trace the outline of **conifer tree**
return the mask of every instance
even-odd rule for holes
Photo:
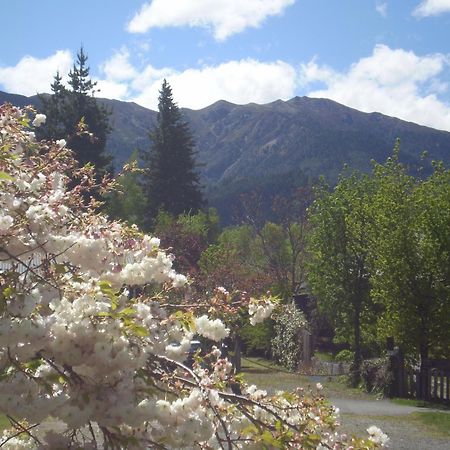
[[[194,157],[194,142],[187,123],[183,120],[181,112],[173,99],[171,87],[164,79],[159,98],[157,123],[150,135],[152,143],[149,150],[142,153],[141,157],[144,162],[146,173],[143,179],[143,186],[147,201],[146,221],[149,226],[156,217],[158,211],[163,210],[175,216],[187,212],[196,212],[203,206],[203,197],[200,189],[199,176],[197,172]]]
[[[77,60],[69,74],[68,84],[71,88],[66,88],[62,83],[62,77],[57,73],[51,86],[52,96],[40,96],[42,103],[42,111],[47,117],[46,124],[39,129],[39,137],[47,139],[66,139],[68,147],[74,151],[76,159],[81,167],[88,163],[95,165],[96,178],[99,178],[107,172],[111,171],[111,157],[106,153],[105,148],[107,136],[110,130],[109,121],[110,114],[103,106],[99,105],[94,96],[96,83],[89,78],[89,68],[87,64],[87,57],[82,47],[77,54]],[[85,133],[80,133],[80,125],[84,129]]]

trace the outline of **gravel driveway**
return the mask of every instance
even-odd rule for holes
[[[361,436],[363,431],[372,425],[376,425],[389,436],[390,440],[389,448],[393,450],[450,450],[450,440],[426,434],[423,428],[419,428],[415,425],[414,420],[408,420],[408,415],[416,412],[443,411],[411,406],[399,405],[385,399],[378,400],[368,396],[363,399],[349,398],[343,390],[342,396],[334,391],[334,395],[328,397],[331,403],[339,408],[341,416],[342,430],[347,433]],[[326,387],[327,377],[310,377],[311,382],[315,383],[319,381]],[[445,412],[450,414],[450,410]]]
[[[361,436],[363,430],[367,429],[370,425],[375,425],[390,437],[389,449],[394,450],[450,450],[450,441],[444,438],[440,438],[424,433],[423,429],[417,427],[404,415],[395,415],[390,417],[361,414],[347,414],[343,413],[341,416],[342,420],[342,424],[341,428],[344,432]]]

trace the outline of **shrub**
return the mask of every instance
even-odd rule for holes
[[[275,336],[272,340],[272,355],[276,361],[290,370],[295,370],[298,366],[302,358],[303,350],[303,331],[307,329],[307,322],[302,312],[292,303],[282,306],[280,311],[275,318],[274,329]]]
[[[354,359],[354,352],[348,349],[344,349],[337,353],[335,357],[335,360],[339,362],[349,362],[351,363]]]
[[[361,374],[364,389],[368,392],[373,392],[380,393],[384,395],[388,395],[390,384],[392,381],[392,374],[390,370],[389,361],[388,357],[377,358],[363,361],[361,368]]]
[[[271,353],[271,342],[274,332],[273,325],[273,321],[268,320],[254,326],[248,323],[241,329],[240,336],[244,345],[244,351],[249,356],[255,356],[268,357]]]

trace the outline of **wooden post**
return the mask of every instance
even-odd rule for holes
[[[450,372],[447,372],[447,381],[446,385],[447,389],[447,393],[446,398],[447,402],[450,402]]]

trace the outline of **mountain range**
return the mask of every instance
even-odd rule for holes
[[[286,101],[279,100],[265,105],[254,104],[238,105],[221,100],[201,110],[182,109],[183,116],[189,124],[197,146],[197,157],[203,185],[210,204],[219,208],[222,214],[231,214],[231,207],[241,193],[255,189],[267,195],[285,192],[323,175],[333,183],[345,164],[352,168],[369,172],[372,158],[382,163],[391,153],[397,138],[401,141],[400,159],[413,170],[422,165],[421,156],[424,151],[428,151],[429,159],[443,160],[447,167],[450,162],[450,133],[422,126],[378,113],[364,113],[327,99],[296,97]],[[157,113],[131,102],[105,99],[98,99],[111,113],[112,131],[108,139],[107,148],[114,158],[115,167],[122,167],[135,148],[146,149],[150,144],[148,134],[156,122]],[[7,101],[18,106],[32,104],[39,110],[40,103],[38,96],[28,97],[0,92],[0,103]]]

